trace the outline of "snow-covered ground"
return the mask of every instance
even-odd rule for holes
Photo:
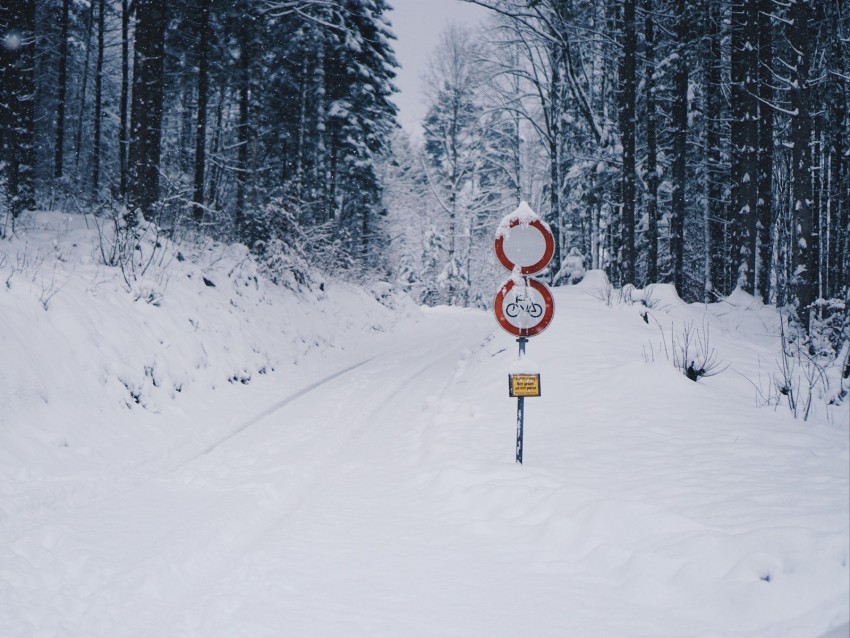
[[[0,427],[0,637],[498,637],[659,638],[712,637],[831,638],[850,635],[850,475],[848,406],[818,406],[810,421],[793,420],[785,406],[764,405],[778,353],[777,314],[740,293],[723,304],[685,306],[669,287],[611,295],[600,273],[591,273],[581,285],[557,289],[553,326],[528,344],[528,355],[541,373],[543,397],[526,399],[525,465],[514,463],[515,400],[508,398],[507,371],[516,365],[516,345],[486,312],[446,308],[417,309],[383,286],[370,291],[333,283],[297,293],[270,284],[239,248],[213,245],[177,256],[177,247],[162,247],[163,262],[128,287],[118,271],[101,266],[82,219],[40,213],[25,234],[0,248]],[[687,325],[707,329],[724,373],[692,383],[668,361],[670,339]]]

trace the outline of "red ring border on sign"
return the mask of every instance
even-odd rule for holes
[[[539,322],[530,328],[519,328],[510,323],[504,315],[502,308],[504,297],[517,284],[512,278],[502,286],[496,296],[494,304],[494,312],[498,323],[505,331],[517,337],[529,337],[537,335],[546,329],[551,322],[554,314],[554,299],[548,287],[536,279],[528,278],[526,283],[540,293],[544,300],[545,308]]]
[[[537,262],[531,265],[520,268],[520,273],[525,275],[537,273],[544,269],[552,259],[555,249],[554,237],[552,233],[540,219],[534,219],[526,225],[535,227],[543,236],[546,245],[543,257]],[[499,261],[508,271],[512,271],[516,265],[507,257],[504,251],[504,235],[500,235],[495,241],[494,246],[496,255]],[[520,225],[524,222],[518,219],[514,219],[508,228],[512,228]]]

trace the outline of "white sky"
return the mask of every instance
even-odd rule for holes
[[[393,10],[387,14],[397,39],[393,44],[401,68],[395,82],[401,92],[393,97],[400,111],[399,121],[405,130],[418,138],[421,134],[420,123],[426,112],[422,94],[422,77],[426,70],[428,60],[439,39],[439,35],[449,22],[473,25],[485,18],[489,12],[485,9],[459,0],[388,0]]]

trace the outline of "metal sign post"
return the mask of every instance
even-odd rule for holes
[[[517,423],[516,446],[516,462],[522,464],[523,460],[524,415],[524,396],[518,396],[517,401]],[[521,360],[525,353],[525,346],[528,340],[526,337],[519,337],[517,341],[519,345],[519,356]]]
[[[554,254],[554,238],[550,229],[530,208],[527,203],[522,202],[516,210],[502,220],[496,234],[494,249],[499,262],[512,273],[512,277],[500,287],[494,302],[494,311],[498,324],[506,331],[516,337],[519,345],[519,359],[523,358],[528,338],[537,335],[548,327],[554,315],[554,299],[547,286],[541,282],[528,276],[544,270]],[[540,374],[509,374],[509,396],[517,398],[516,462],[523,464],[524,426],[524,398],[540,396]]]

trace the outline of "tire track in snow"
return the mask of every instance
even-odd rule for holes
[[[37,537],[14,549],[21,559],[34,560],[38,572],[56,574],[64,592],[63,598],[43,610],[42,627],[70,636],[117,635],[169,635],[187,619],[186,610],[205,609],[221,601],[217,594],[234,583],[233,576],[252,571],[251,556],[277,534],[282,533],[310,506],[312,498],[344,477],[335,467],[393,425],[418,413],[410,398],[441,390],[445,384],[438,372],[443,369],[450,376],[463,343],[478,329],[455,331],[458,326],[443,319],[437,327],[398,347],[391,348],[336,371],[288,394],[210,443],[205,441],[180,460],[93,502],[56,517],[51,526],[56,540],[46,552]],[[289,451],[289,460],[301,459],[283,475],[272,478],[272,490],[281,489],[275,509],[259,510],[252,503],[253,483],[266,481],[273,475],[259,472],[243,484],[240,476],[219,494],[202,479],[194,487],[174,476],[181,469],[193,477],[210,470],[207,462],[195,468],[191,462],[208,457],[217,449],[215,466],[239,465],[244,446],[239,435],[319,389],[328,394],[323,400],[298,406],[305,416],[320,416],[330,401],[347,405],[340,421],[327,421],[324,416],[309,428],[277,430],[275,445],[284,449],[297,445],[301,452],[321,452],[312,457]],[[54,585],[35,581],[15,594],[33,600]],[[99,601],[108,601],[112,611],[108,621],[92,634]],[[353,391],[346,376],[361,369],[369,391],[359,394]],[[314,426],[320,424],[327,428],[327,438]],[[70,616],[79,616],[79,622],[70,622]]]
[[[434,358],[411,374],[407,376],[399,383],[393,384],[389,390],[383,394],[376,407],[359,418],[359,425],[351,429],[343,439],[335,444],[334,449],[322,463],[321,468],[333,468],[341,458],[352,452],[352,445],[358,446],[378,428],[380,424],[376,419],[380,414],[394,407],[394,402],[385,400],[386,396],[393,397],[410,386],[418,379],[424,376],[430,370],[442,364],[447,357],[444,353],[438,357]],[[278,519],[274,526],[268,533],[286,524],[309,501],[311,496],[339,477],[337,472],[330,471],[322,472],[316,472],[317,478],[303,489],[301,496],[297,497],[285,515]]]
[[[211,444],[202,451],[181,464],[178,469],[210,453],[221,445],[235,437],[260,421],[280,410],[296,400],[332,381],[372,361],[376,357],[371,357],[366,359],[323,378],[291,394],[274,404],[244,423],[227,435]]]
[[[199,452],[187,451],[191,456],[176,459],[172,462],[159,467],[142,463],[135,468],[123,471],[123,480],[120,485],[75,502],[72,507],[59,511],[48,511],[43,516],[30,518],[27,529],[11,535],[4,541],[8,544],[18,539],[25,534],[32,534],[36,530],[55,525],[60,520],[66,518],[95,504],[126,495],[154,481],[171,475],[210,453],[223,444],[295,401],[328,383],[378,358],[395,355],[399,351],[392,351],[367,358],[324,377],[299,389],[268,407],[224,436],[209,444]]]
[[[281,504],[276,515],[257,522],[252,533],[247,533],[237,547],[229,547],[226,556],[219,555],[215,564],[208,564],[193,574],[182,591],[173,596],[168,605],[157,610],[156,629],[166,635],[176,632],[194,611],[216,609],[228,588],[243,578],[256,567],[253,558],[271,539],[278,538],[324,489],[340,480],[344,473],[335,470],[340,462],[365,443],[386,422],[379,417],[387,411],[416,411],[405,397],[399,396],[435,368],[442,367],[453,372],[456,368],[460,352],[452,349],[434,354],[432,345],[417,344],[384,353],[321,380],[314,385],[319,387],[372,360],[383,361],[410,361],[430,353],[428,360],[400,379],[387,372],[378,374],[376,378],[391,379],[365,406],[353,406],[352,413],[357,415],[345,432],[320,459],[309,467],[309,478],[290,492]],[[301,391],[279,402],[265,411],[267,415],[303,396],[307,392]],[[215,583],[212,589],[198,596],[196,587],[200,583]],[[441,393],[449,382],[445,381],[434,386],[433,390]],[[240,428],[240,432],[264,417],[259,415]],[[170,530],[169,535],[182,536],[179,530]],[[152,621],[149,616],[142,624]],[[367,408],[360,413],[358,407]]]

